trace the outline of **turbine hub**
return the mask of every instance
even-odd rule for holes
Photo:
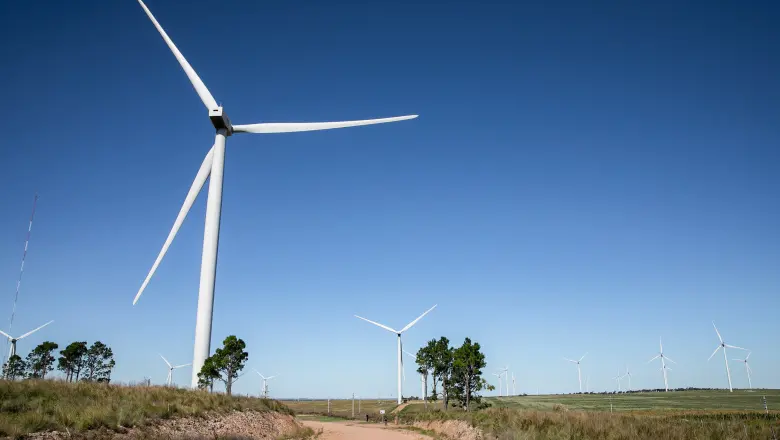
[[[228,117],[224,112],[221,106],[215,109],[209,110],[209,117],[212,123],[216,130],[220,130],[222,129],[226,130],[226,135],[229,136],[233,133],[233,128],[231,123]]]

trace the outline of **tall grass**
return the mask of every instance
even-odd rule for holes
[[[640,414],[571,411],[558,412],[493,408],[469,413],[459,411],[437,411],[401,414],[403,422],[462,420],[481,430],[489,438],[504,440],[600,439],[607,440],[628,440],[689,439],[700,440],[771,438],[770,422],[778,432],[778,414],[772,414],[769,419],[761,412],[728,413],[694,412],[667,414],[652,413]]]
[[[212,412],[222,413],[237,410],[271,411],[293,414],[289,408],[273,400],[244,397],[235,397],[198,391],[164,387],[128,386],[98,383],[69,383],[61,381],[43,380],[8,381],[0,380],[0,437],[5,436],[17,437],[28,433],[51,430],[77,432],[103,427],[114,430],[148,424],[153,421],[175,417],[200,416]]]

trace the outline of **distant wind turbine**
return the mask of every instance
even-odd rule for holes
[[[617,386],[617,391],[620,392],[621,390],[621,380],[623,376],[620,375],[619,368],[618,371],[617,376],[613,377],[614,380],[616,380]]]
[[[166,386],[171,386],[172,382],[172,374],[174,370],[180,368],[184,367],[189,366],[192,364],[190,363],[174,366],[163,356],[160,353],[160,356],[164,361],[168,367],[168,373],[166,381]]]
[[[426,399],[426,395],[425,391],[426,387],[424,374],[420,373],[421,385],[421,392],[420,399],[422,399],[425,403]],[[416,355],[415,355],[404,350],[402,351],[407,354],[409,356],[414,359],[416,359]]]
[[[8,339],[10,343],[9,359],[16,354],[16,345],[17,341],[26,337],[32,334],[45,327],[53,322],[53,320],[41,326],[22,335],[18,337],[13,337],[6,333],[0,330],[0,333]]]
[[[508,366],[506,366],[503,370],[505,382],[506,396],[509,396],[509,385],[508,370]]]
[[[577,365],[578,375],[579,388],[579,392],[582,393],[582,388],[581,373],[580,366],[581,362],[587,354],[587,352],[577,361],[566,358],[564,358],[564,359]]]
[[[268,398],[268,387],[267,382],[272,379],[276,377],[277,376],[272,376],[266,377],[262,375],[259,371],[255,369],[254,371],[262,378],[262,393],[263,397]]]
[[[631,376],[632,376],[629,370],[628,365],[626,365],[626,372],[623,377],[628,377],[628,381],[629,383],[628,387],[626,391],[630,391],[631,389]]]
[[[502,395],[502,371],[501,373],[499,369],[499,373],[493,373],[493,375],[498,377],[498,383],[499,381],[498,388],[498,396],[501,397]]]
[[[364,120],[329,122],[260,123],[243,125],[233,125],[226,113],[147,7],[142,0],[138,0],[140,5],[184,71],[207,110],[209,118],[215,130],[215,142],[205,157],[171,230],[156,260],[133,300],[133,305],[137,302],[167,251],[207,179],[209,183],[206,211],[196,324],[191,386],[196,389],[198,382],[198,374],[210,352],[210,348],[221,212],[226,139],[234,134],[247,133],[265,134],[270,133],[283,133],[322,130],[377,124],[413,119],[416,115]]]
[[[726,348],[731,348],[743,350],[748,350],[743,348],[726,344],[723,340],[717,328],[713,321],[713,326],[718,336],[720,343],[712,354],[708,359],[708,361],[716,354],[718,350],[723,349],[724,359],[727,375],[729,387],[729,391],[733,393],[732,384],[726,351]]]
[[[749,382],[749,386],[752,391],[751,371],[752,373],[752,371],[748,363],[748,359],[752,353],[753,352],[749,352],[745,359],[732,359],[735,361],[743,362],[745,365],[747,375]]]
[[[517,395],[516,390],[516,385],[514,373],[512,373],[512,395]]]
[[[438,305],[435,305],[400,330],[396,330],[384,325],[356,315],[353,316],[396,334],[397,336],[397,349],[398,369],[397,374],[398,382],[397,387],[398,391],[397,402],[400,406],[402,402],[402,377],[403,371],[402,346],[401,335],[419,321],[423,317],[435,308]]]
[[[661,370],[662,370],[665,387],[665,391],[669,392],[668,390],[667,370],[672,370],[665,365],[665,360],[671,361],[669,362],[675,363],[673,360],[665,356],[663,352],[662,341],[659,337],[659,346],[660,350],[658,354],[650,360],[649,359],[648,364],[654,360],[660,358],[662,363]]]

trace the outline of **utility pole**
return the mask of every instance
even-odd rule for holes
[[[327,402],[328,406],[328,410],[327,412],[329,416],[331,414],[330,405],[330,400],[329,396]]]

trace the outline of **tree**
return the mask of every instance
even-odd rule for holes
[[[205,361],[203,366],[198,374],[198,388],[203,389],[209,388],[209,391],[213,391],[214,381],[220,377],[219,370],[215,363],[215,359],[212,355],[205,360]]]
[[[109,382],[110,378],[111,372],[115,365],[112,349],[100,341],[95,341],[87,350],[84,359],[84,376],[83,380],[88,381]]]
[[[469,411],[471,402],[479,404],[481,398],[477,393],[488,386],[487,381],[482,378],[482,370],[486,365],[484,354],[480,350],[480,344],[471,342],[470,338],[466,338],[462,346],[453,351],[453,360],[452,364],[450,389],[453,398],[457,400],[460,406]]]
[[[54,368],[54,363],[55,359],[52,353],[54,350],[58,348],[58,344],[50,341],[45,341],[33,349],[27,356],[26,361],[29,373],[29,377],[34,378],[45,378],[46,373]]]
[[[452,369],[453,350],[449,346],[449,340],[445,337],[441,337],[439,340],[434,342],[432,349],[432,353],[433,373],[435,378],[438,378],[442,385],[443,405],[446,411],[449,401],[450,376]],[[434,394],[435,392],[435,380],[434,382]]]
[[[7,362],[3,365],[2,372],[3,376],[8,380],[14,380],[18,378],[24,378],[28,369],[27,364],[21,357],[15,354],[9,358]]]
[[[88,350],[86,340],[69,344],[64,350],[60,351],[61,356],[58,360],[58,364],[57,368],[65,373],[66,377],[66,380],[70,382],[78,380],[81,372],[85,365],[87,352]]]
[[[245,342],[233,335],[226,338],[223,342],[223,347],[216,350],[215,354],[206,359],[205,363],[198,375],[199,379],[199,385],[213,387],[214,380],[220,380],[225,384],[226,390],[226,394],[231,395],[232,389],[232,385],[239,376],[239,372],[243,369],[248,358],[248,353],[244,350],[246,346]]]

